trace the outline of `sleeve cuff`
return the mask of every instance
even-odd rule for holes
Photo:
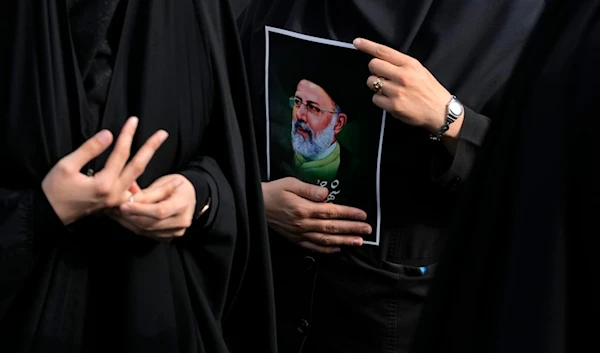
[[[196,205],[194,215],[194,223],[200,222],[206,225],[209,225],[214,217],[215,211],[218,207],[218,191],[216,183],[210,174],[204,170],[200,169],[192,168],[179,173],[188,179],[194,187],[196,194]],[[206,211],[202,212],[206,207]]]
[[[435,149],[431,167],[432,181],[451,191],[458,189],[467,178],[477,157],[478,150],[484,140],[490,124],[490,119],[484,115],[478,114],[469,108],[465,107],[464,121],[462,126],[456,151],[453,158],[449,155],[443,146],[439,145],[439,148]]]

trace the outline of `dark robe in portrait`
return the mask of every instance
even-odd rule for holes
[[[384,44],[418,59],[447,89],[465,104],[466,112],[456,154],[452,159],[441,144],[430,141],[428,131],[406,125],[389,115],[386,119],[380,167],[381,226],[379,246],[364,245],[360,248],[345,248],[337,255],[321,255],[306,251],[276,234],[271,235],[277,314],[279,348],[281,353],[352,353],[357,352],[390,353],[407,352],[421,307],[447,238],[447,228],[456,210],[456,200],[476,158],[490,122],[497,118],[498,102],[529,34],[545,4],[543,0],[438,1],[388,0],[255,0],[250,2],[238,20],[252,97],[254,121],[263,180],[267,180],[265,77],[265,25],[325,39],[350,43],[358,36]],[[372,197],[376,193],[373,185],[360,184],[360,179],[354,182]],[[362,71],[348,66],[347,74],[352,75]],[[287,57],[298,56],[292,48]],[[342,57],[336,64],[346,65]]]
[[[23,0],[3,2],[0,11],[0,149],[0,352],[241,352],[250,344],[259,352],[275,352],[273,300],[270,259],[247,86],[235,23],[227,1],[168,0],[48,1]],[[212,199],[210,210],[194,222],[184,236],[166,244],[135,235],[102,214],[90,215],[65,228],[57,217],[41,189],[41,181],[55,163],[101,129],[109,129],[116,137],[127,118],[135,114],[140,120],[132,149],[132,156],[150,135],[162,128],[171,134],[138,181],[142,189],[161,176],[180,172],[193,183],[199,209]],[[109,152],[92,161],[85,170],[101,171]]]
[[[600,99],[600,3],[596,1],[555,1],[550,2],[526,49],[509,87],[501,119],[492,125],[490,136],[461,201],[460,211],[451,229],[451,236],[426,302],[412,352],[418,353],[459,352],[569,353],[593,350],[597,344],[600,286],[597,279],[600,268],[597,257],[600,241],[597,221],[600,210],[600,170],[596,165],[598,158],[597,134],[600,129],[597,104]]]

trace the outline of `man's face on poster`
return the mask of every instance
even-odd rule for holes
[[[313,82],[306,80],[302,80],[298,83],[294,98],[290,98],[290,102],[292,107],[292,144],[294,151],[302,155],[307,158],[313,158],[319,155],[325,151],[337,140],[337,136],[346,123],[347,119],[346,115],[341,110],[325,90]]]

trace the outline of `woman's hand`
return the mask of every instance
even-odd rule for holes
[[[125,227],[135,233],[161,241],[169,241],[177,237],[183,236],[192,223],[196,204],[196,194],[193,184],[181,174],[172,174],[160,178],[147,188],[140,191],[136,183],[131,190],[133,194],[130,199],[111,212],[112,217]]]
[[[317,252],[329,254],[339,252],[342,246],[351,246],[356,247],[364,245],[362,235],[369,235],[372,231],[371,226],[365,222],[367,216],[365,212],[356,208],[323,202],[327,196],[327,189],[314,185],[306,183],[294,178],[284,178],[262,184],[267,220],[270,226],[288,240],[304,248]]]
[[[386,46],[360,38],[353,41],[356,48],[374,57],[369,64],[369,69],[373,75],[367,79],[367,85],[376,92],[373,97],[374,104],[390,113],[396,118],[409,125],[423,127],[433,134],[437,134],[445,122],[447,111],[447,105],[451,99],[451,94],[437,80],[418,60]],[[451,138],[458,136],[462,125],[463,117],[461,117],[450,126],[450,130],[444,135]],[[378,91],[374,85],[379,78],[382,83],[381,87]]]
[[[76,150],[63,158],[51,169],[42,182],[42,189],[51,205],[63,224],[68,225],[85,216],[99,211],[119,205],[126,200],[129,194],[128,190],[142,174],[155,153],[169,135],[163,129],[151,136],[128,164],[133,137],[137,128],[138,119],[132,116],[125,124],[117,140],[115,147],[102,170],[90,176],[80,173],[88,163],[101,154],[112,144],[113,136],[109,131],[103,130],[88,140]]]

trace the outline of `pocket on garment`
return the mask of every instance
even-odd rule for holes
[[[411,301],[421,301],[427,294],[431,281],[435,275],[436,269],[439,263],[435,262],[428,265],[417,266],[395,263],[387,261],[383,261],[382,268],[391,273],[393,273],[396,278],[396,289],[400,297],[408,298],[412,298]]]
[[[397,274],[400,278],[416,280],[426,280],[432,278],[436,271],[436,268],[438,264],[437,261],[431,264],[420,266],[414,266],[395,263],[388,261],[383,261],[382,268],[386,271],[391,272]]]
[[[389,307],[394,309],[390,313],[393,317],[395,335],[393,341],[393,346],[399,351],[405,351],[409,348],[420,313],[423,304],[429,291],[430,285],[435,274],[438,263],[434,262],[426,266],[426,270],[419,266],[401,264],[387,261],[383,261],[383,269],[394,276],[396,278],[395,289],[395,298],[389,302]]]

